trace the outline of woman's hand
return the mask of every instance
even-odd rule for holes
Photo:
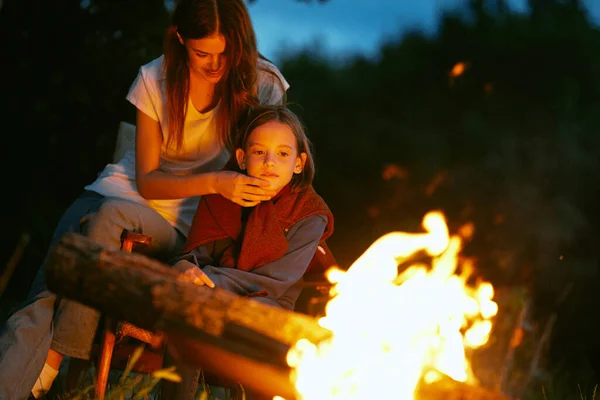
[[[249,207],[255,206],[262,201],[270,200],[277,192],[266,188],[271,184],[266,180],[249,176],[232,171],[221,171],[216,174],[215,191],[229,200],[242,206]]]
[[[173,268],[177,271],[182,272],[179,278],[180,281],[186,282],[190,282],[195,284],[201,286],[205,285],[211,288],[215,288],[215,285],[209,277],[199,268],[194,264],[186,260],[180,260],[174,264],[172,268]]]

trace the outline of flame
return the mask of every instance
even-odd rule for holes
[[[492,299],[495,291],[490,283],[482,282],[473,288],[467,282],[474,268],[469,261],[461,261],[461,275],[455,274],[460,262],[458,256],[462,246],[462,238],[456,234],[450,237],[444,216],[438,212],[431,212],[424,216],[422,224],[426,232],[413,234],[401,232],[389,233],[380,238],[345,272],[333,266],[327,273],[328,279],[333,283],[332,296],[319,323],[333,332],[332,339],[316,345],[306,340],[300,340],[289,351],[287,361],[292,369],[291,378],[295,385],[299,399],[365,399],[382,398],[413,399],[419,381],[431,382],[444,374],[458,381],[476,383],[464,349],[479,347],[487,342],[492,328],[491,318],[497,313],[497,305]],[[406,261],[417,251],[424,251],[432,257],[432,266],[415,263],[398,275],[398,264]]]

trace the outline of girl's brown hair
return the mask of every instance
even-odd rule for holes
[[[236,148],[246,149],[248,139],[252,131],[258,127],[270,122],[278,122],[287,125],[291,130],[296,138],[298,156],[302,153],[306,153],[307,157],[302,171],[298,174],[294,174],[291,181],[291,192],[299,192],[306,189],[311,185],[315,175],[315,166],[312,151],[312,145],[307,135],[303,124],[296,114],[284,105],[274,105],[272,106],[260,106],[252,108],[249,112],[247,118],[240,131],[241,133],[236,144]],[[237,165],[236,161],[230,160],[229,166]]]
[[[169,131],[167,146],[174,140],[178,151],[183,147],[184,123],[187,110],[190,86],[188,59],[186,48],[178,41],[177,32],[184,39],[200,39],[216,33],[223,35],[226,41],[225,55],[227,63],[223,78],[220,103],[216,116],[216,121],[219,138],[226,147],[232,148],[231,135],[239,120],[249,106],[257,106],[257,74],[256,70],[258,54],[255,34],[248,11],[243,0],[178,0],[173,15],[171,24],[166,33],[163,46],[164,56],[163,68],[165,72]]]

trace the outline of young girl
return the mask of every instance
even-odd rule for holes
[[[96,181],[85,187],[85,191],[66,211],[55,230],[51,244],[55,244],[66,231],[81,232],[107,248],[118,248],[123,228],[151,235],[152,241],[145,254],[166,260],[181,251],[201,195],[216,193],[239,205],[252,206],[273,196],[275,191],[268,188],[269,180],[221,170],[228,158],[231,147],[230,134],[250,107],[261,101],[267,104],[281,103],[288,85],[275,66],[259,56],[251,20],[243,0],[178,0],[164,40],[164,54],[142,67],[126,98],[137,108],[136,145],[115,164],[108,164]],[[26,301],[8,320],[0,333],[0,400],[23,400],[32,392],[36,398],[48,390],[57,374],[64,355],[85,359],[89,357],[99,318],[96,310],[66,299],[59,299],[45,288],[43,264]]]
[[[266,304],[292,310],[301,291],[302,279],[321,241],[329,237],[333,231],[333,216],[324,200],[316,193],[311,185],[315,171],[308,139],[298,118],[286,107],[261,107],[253,111],[242,133],[240,144],[235,153],[235,167],[251,176],[269,180],[270,188],[277,193],[271,200],[265,201],[251,208],[245,208],[219,195],[209,195],[202,198],[191,227],[185,246],[185,253],[174,265],[189,280],[201,285],[221,288]],[[192,374],[180,365],[177,370],[185,377],[175,397],[183,400],[194,394],[199,372]]]

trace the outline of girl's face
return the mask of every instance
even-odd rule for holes
[[[290,182],[294,174],[301,173],[307,158],[307,153],[298,153],[296,136],[288,126],[279,122],[271,121],[254,129],[248,137],[245,149],[236,149],[236,158],[241,169],[247,171],[247,175],[267,180],[271,183],[269,188],[278,191]]]
[[[189,65],[192,73],[195,73],[210,83],[216,84],[220,81],[224,74],[226,67],[227,60],[224,53],[226,46],[226,41],[223,35],[216,33],[200,39],[188,39],[184,40],[179,36],[179,40],[185,47],[188,55]]]

